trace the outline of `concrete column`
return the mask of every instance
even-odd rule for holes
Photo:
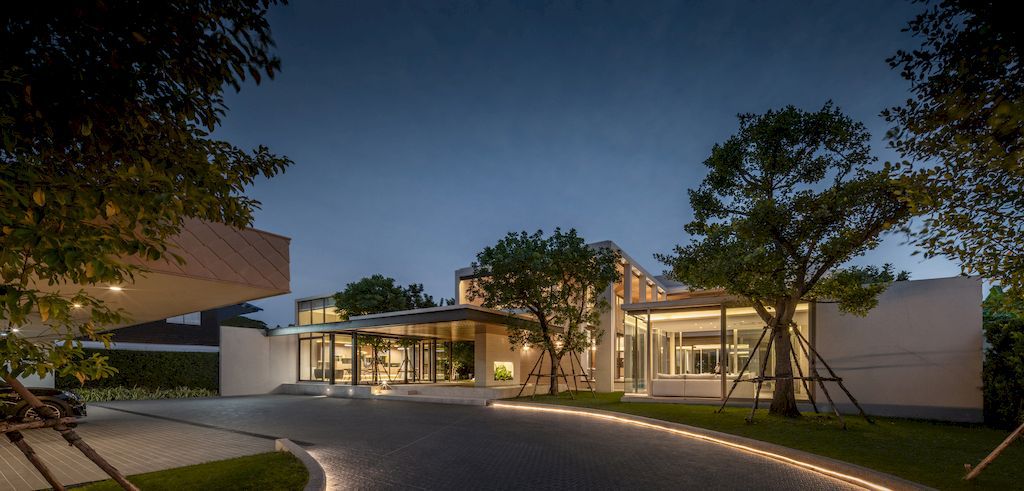
[[[614,388],[614,382],[616,369],[615,348],[617,323],[621,314],[616,302],[613,284],[602,294],[611,307],[607,312],[602,313],[600,320],[600,328],[603,334],[595,352],[596,360],[596,370],[595,374],[596,384],[595,389],[599,392],[612,392]]]
[[[479,326],[476,331],[474,345],[474,367],[475,385],[479,387],[513,385],[520,384],[528,374],[522,372],[521,356],[519,351],[512,351],[507,334],[488,333],[485,327]],[[506,367],[513,371],[513,379],[504,381],[494,381],[495,369],[495,362],[502,363],[507,363]]]
[[[632,303],[632,281],[633,277],[631,264],[627,262],[623,266],[623,297],[626,304]]]
[[[639,278],[639,287],[638,291],[639,299],[640,303],[648,302],[648,298],[647,294],[648,288],[646,275],[641,274]]]

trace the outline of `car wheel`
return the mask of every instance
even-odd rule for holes
[[[22,414],[21,419],[24,421],[34,421],[42,419],[37,412],[35,408],[27,407],[22,410]],[[68,413],[60,404],[50,401],[43,401],[43,405],[58,413],[58,417],[61,418],[66,417]]]

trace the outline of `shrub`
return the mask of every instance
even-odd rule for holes
[[[214,397],[218,395],[218,391],[206,389],[181,386],[168,389],[151,389],[140,387],[112,387],[90,388],[79,388],[73,390],[86,402],[164,399],[174,399],[204,397]]]
[[[1009,300],[999,287],[993,287],[984,303],[983,326],[988,347],[986,351],[983,372],[984,415],[986,423],[999,427],[1012,427],[1018,425],[1024,418],[1024,316],[1020,312],[1024,311],[1020,306],[1009,305]]]
[[[112,388],[137,387],[149,389],[158,389],[170,387],[188,387],[215,391],[219,390],[219,354],[200,352],[172,352],[86,349],[87,355],[97,352],[109,358],[108,364],[119,371],[111,377],[89,381],[82,385],[73,377],[57,377],[55,383],[58,388],[70,389],[89,388]]]
[[[513,374],[508,368],[503,365],[495,366],[494,373],[494,381],[508,381],[513,380]]]

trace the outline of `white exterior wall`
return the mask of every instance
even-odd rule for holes
[[[521,370],[521,351],[512,351],[507,334],[487,333],[483,327],[479,327],[475,337],[474,348],[475,352],[474,367],[475,385],[479,387],[496,386],[504,386],[521,384],[527,373]],[[494,362],[507,362],[512,364],[513,380],[509,381],[494,381]]]
[[[981,373],[982,369],[982,283],[976,278],[954,277],[894,283],[879,299],[879,305],[865,317],[841,314],[834,304],[817,304],[816,346],[853,394],[870,414],[963,421],[982,421]],[[841,390],[829,390],[842,411],[854,411]],[[828,374],[819,363],[821,375]],[[817,398],[825,399],[819,389]]]
[[[297,379],[298,361],[298,335],[284,336],[266,336],[258,329],[221,326],[220,331],[220,395],[225,396],[264,394],[274,391],[280,384],[295,383]]]

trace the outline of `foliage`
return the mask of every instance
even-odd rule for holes
[[[999,287],[993,287],[983,305],[983,327],[987,344],[983,372],[984,411],[986,423],[1000,427],[1013,427],[1024,422],[1024,314],[1024,305],[1015,305],[1007,306],[1007,297],[1018,298],[1006,293]]]
[[[266,329],[268,326],[264,321],[250,318],[243,315],[232,317],[219,322],[221,326],[241,327],[248,328],[255,328]]]
[[[472,378],[475,367],[475,346],[474,342],[466,341],[456,341],[452,343],[452,351],[451,356],[456,379],[463,380]]]
[[[922,41],[913,51],[900,51],[887,61],[910,82],[912,96],[902,106],[890,108],[882,114],[894,125],[889,134],[891,144],[907,161],[893,166],[900,171],[905,197],[915,215],[924,215],[918,226],[912,228],[913,242],[929,256],[944,256],[960,262],[965,273],[978,274],[1001,284],[1024,300],[1024,159],[1024,43],[1024,29],[1020,20],[1020,6],[1015,2],[978,2],[962,0],[945,0],[929,4],[905,29]]]
[[[265,15],[271,0],[242,0],[207,2],[100,2],[88,7],[72,2],[52,4],[21,2],[5,5],[0,34],[4,55],[0,73],[0,320],[4,321],[0,355],[12,375],[44,374],[49,371],[83,380],[111,375],[99,352],[88,358],[76,338],[110,341],[98,328],[127,322],[127,313],[111,308],[93,293],[102,287],[130,282],[143,268],[126,260],[130,255],[144,260],[179,259],[168,242],[188,220],[199,219],[242,227],[249,225],[259,203],[243,194],[258,176],[271,177],[283,171],[290,162],[262,147],[249,152],[210,137],[226,111],[222,92],[227,85],[238,90],[249,76],[257,83],[278,71],[280,61],[269,52],[272,43]],[[47,327],[46,339],[26,339],[17,333],[27,325]]]
[[[551,354],[551,392],[555,391],[557,366],[564,355],[571,352],[582,352],[601,336],[599,316],[610,307],[601,294],[622,275],[618,271],[619,254],[611,249],[589,247],[573,228],[567,234],[558,229],[546,238],[542,231],[510,233],[496,244],[481,251],[473,265],[476,277],[468,291],[470,300],[481,299],[484,307],[527,313],[537,322],[519,322],[511,317],[508,326],[509,339],[514,349],[524,346],[542,346]]]
[[[102,356],[106,358],[109,365],[117,370],[116,374],[100,379],[86,381],[82,384],[73,376],[58,376],[55,381],[55,387],[77,390],[81,388],[98,388],[137,387],[145,389],[157,389],[182,386],[215,391],[219,389],[219,354],[202,352],[170,352],[119,350],[102,350],[84,349],[86,355]]]
[[[288,452],[269,452],[259,454],[130,476],[129,480],[140,488],[149,491],[179,491],[185,489],[200,489],[226,491],[259,490],[298,491],[304,489],[308,478],[308,472],[302,462]],[[115,482],[109,480],[89,484],[76,488],[83,491],[116,491],[121,489]]]
[[[718,406],[630,402],[621,402],[622,391],[572,399],[564,396],[538,395],[536,402],[590,408],[629,414],[679,423],[768,442],[859,465],[943,490],[1018,489],[1024,480],[1024,445],[1013,444],[974,482],[963,481],[964,463],[977,463],[1006,437],[1005,431],[975,425],[895,418],[876,418],[876,424],[872,425],[856,417],[845,418],[849,429],[842,431],[833,416],[808,414],[799,419],[773,417],[757,418],[752,425],[743,420],[750,407],[726,407],[722,414],[715,413]]]
[[[204,388],[194,388],[182,386],[164,389],[154,389],[142,387],[131,387],[118,386],[114,387],[84,388],[72,389],[86,402],[122,401],[131,400],[178,399],[189,398],[214,397],[218,396],[218,391]]]
[[[511,371],[503,365],[497,365],[494,370],[494,381],[509,381],[513,380],[513,375]]]
[[[378,274],[369,277],[365,277],[356,282],[347,284],[345,290],[334,294],[335,307],[345,321],[351,316],[366,315],[430,307],[436,307],[433,297],[424,293],[423,284],[410,284],[407,288],[396,284],[395,279]]]
[[[853,121],[828,102],[819,112],[806,112],[791,106],[760,115],[741,114],[739,132],[714,148],[704,163],[710,170],[698,189],[688,192],[696,218],[684,228],[693,238],[686,246],[677,246],[674,255],[657,257],[672,267],[671,276],[695,289],[719,289],[747,300],[772,330],[776,357],[775,394],[770,410],[774,414],[798,416],[792,377],[791,334],[792,317],[799,302],[819,299],[837,302],[841,311],[862,315],[875,305],[877,295],[895,278],[890,267],[840,267],[846,262],[877,246],[880,234],[902,222],[907,215],[906,207],[898,198],[888,172],[871,170],[875,160],[870,154],[870,136],[862,124]]]

